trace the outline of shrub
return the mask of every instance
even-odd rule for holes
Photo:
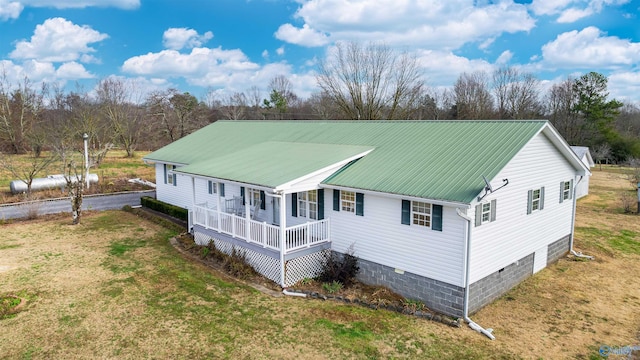
[[[345,254],[341,254],[333,252],[328,253],[323,264],[321,272],[317,279],[324,282],[338,282],[346,286],[350,286],[354,281],[359,270],[358,262],[358,258],[353,255],[353,247],[350,247]]]
[[[141,197],[141,205],[148,208],[168,215],[173,217],[184,221],[188,221],[188,213],[187,209],[166,203],[150,197]]]
[[[339,291],[343,288],[343,284],[338,281],[334,281],[330,283],[323,283],[322,286],[323,290],[330,294],[333,294]]]
[[[247,279],[257,274],[255,270],[251,265],[249,265],[246,259],[246,253],[233,247],[231,255],[224,257],[223,263],[223,267],[225,271],[234,276],[241,279]]]

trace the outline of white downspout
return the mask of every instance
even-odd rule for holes
[[[585,258],[590,260],[594,260],[594,256],[584,255],[580,252],[576,252],[573,247],[574,243],[575,223],[577,203],[577,190],[579,183],[585,178],[582,175],[579,180],[575,184],[573,190],[573,197],[572,220],[572,225],[570,239],[570,253],[575,256],[579,258]]]
[[[472,220],[458,208],[456,208],[457,215],[466,220],[465,243],[466,243],[465,250],[465,286],[463,306],[463,318],[468,323],[470,328],[483,334],[492,340],[495,340],[495,337],[492,333],[494,329],[485,329],[470,319],[468,315],[469,292],[470,288],[469,280],[470,266],[470,256],[471,234],[471,226]]]

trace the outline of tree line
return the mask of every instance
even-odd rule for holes
[[[0,78],[0,151],[13,154],[32,153],[36,159],[45,150],[61,151],[82,144],[82,134],[88,134],[90,163],[97,166],[112,147],[123,148],[128,156],[133,156],[136,150],[153,150],[183,137],[206,125],[221,119],[236,120],[252,119],[263,120],[382,120],[473,120],[477,119],[498,120],[548,119],[571,145],[589,146],[597,160],[620,162],[640,157],[640,107],[609,98],[606,76],[592,71],[574,79],[570,77],[545,89],[541,81],[532,74],[515,67],[501,67],[491,72],[481,71],[462,73],[450,88],[428,87],[417,58],[406,52],[399,53],[386,46],[377,44],[340,43],[326,59],[319,64],[316,78],[319,91],[304,100],[294,93],[291,82],[284,76],[275,76],[264,93],[255,86],[243,92],[220,94],[212,90],[200,99],[187,92],[171,88],[143,95],[135,80],[108,78],[100,80],[91,91],[79,89],[66,92],[53,84],[32,84],[27,77],[18,83],[10,83],[5,73]]]

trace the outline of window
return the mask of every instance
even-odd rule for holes
[[[475,210],[475,226],[479,226],[486,223],[492,222],[496,220],[496,204],[498,200],[494,199],[489,202],[476,205]]]
[[[405,225],[415,225],[430,228],[435,231],[442,231],[443,227],[443,205],[437,205],[425,202],[402,200],[401,223]]]
[[[568,200],[572,199],[573,184],[572,180],[568,181],[562,181],[560,184],[560,197],[559,201],[561,204],[564,200]]]
[[[211,194],[217,194],[217,183],[210,181],[208,181],[208,193]]]
[[[172,170],[176,169],[176,165],[169,165],[165,164],[164,167],[165,183],[168,184],[175,186],[177,185],[176,177],[176,173],[171,173]]]
[[[528,195],[527,214],[531,214],[532,212],[542,210],[544,207],[544,192],[545,188],[543,187],[537,189],[529,190]]]
[[[412,224],[427,227],[431,227],[431,204],[422,202],[413,201],[411,211]]]
[[[249,204],[252,206],[259,203],[260,200],[261,202],[261,197],[260,190],[249,188],[248,187],[249,200]]]
[[[532,196],[532,200],[531,205],[532,211],[539,210],[540,208],[540,189],[535,189],[537,190],[533,190]]]
[[[486,204],[482,204],[482,210],[481,215],[482,219],[482,223],[485,223],[490,221],[491,209],[491,203],[484,203]]]
[[[355,212],[355,192],[349,191],[342,191],[340,192],[341,198],[340,196],[341,202],[341,211]]]
[[[298,216],[303,217],[307,217],[310,219],[316,220],[318,217],[318,211],[317,190],[310,190],[312,191],[298,193]]]

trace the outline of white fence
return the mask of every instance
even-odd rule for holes
[[[248,242],[258,244],[263,247],[279,251],[281,250],[281,236],[280,227],[263,222],[253,220],[237,216],[234,214],[223,212],[204,206],[198,205],[194,207],[193,212],[190,217],[195,225],[199,225],[236,238],[242,239]],[[309,247],[318,244],[330,241],[329,220],[325,219],[285,228],[285,253]]]

